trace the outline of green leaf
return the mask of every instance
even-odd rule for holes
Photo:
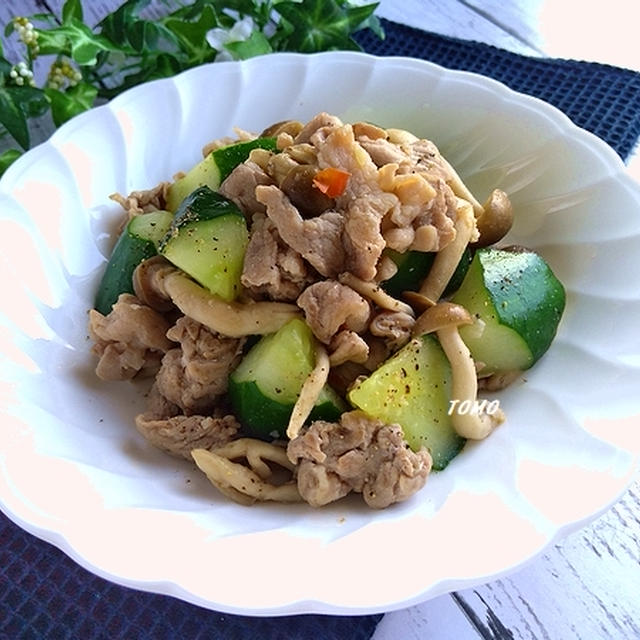
[[[144,65],[133,72],[125,76],[123,81],[118,86],[106,88],[100,91],[100,96],[110,99],[129,88],[151,80],[173,76],[186,68],[183,62],[176,56],[170,53],[162,53],[146,59]]]
[[[59,22],[55,15],[51,13],[36,13],[29,16],[29,20],[33,23],[36,21],[46,23],[54,26],[59,24]]]
[[[114,51],[119,49],[106,38],[99,34],[94,34],[91,28],[75,17],[69,16],[66,24],[52,29],[42,30],[38,29],[38,44],[42,55],[52,54],[56,55],[65,54],[69,55],[80,65],[95,65],[97,54],[101,51]]]
[[[66,0],[62,8],[62,21],[64,25],[70,22],[72,18],[79,21],[83,21],[83,10],[81,0]]]
[[[197,19],[192,21],[179,19],[170,17],[165,21],[166,28],[172,32],[177,37],[182,49],[187,55],[189,64],[194,65],[212,60],[215,55],[215,53],[208,44],[206,39],[206,35],[208,31],[221,25],[217,15],[212,7],[208,5],[203,8],[202,12]]]
[[[176,9],[167,16],[168,19],[176,19],[188,21],[192,21],[198,18],[205,6],[209,6],[213,8],[210,3],[210,0],[194,0],[196,1]]]
[[[361,28],[378,6],[374,3],[362,6],[354,6],[347,0],[308,0],[290,1],[278,3],[277,10],[281,17],[292,26],[286,38],[276,40],[279,49],[293,50],[301,52],[311,52],[335,49],[359,49],[357,43],[351,38],[351,34]]]
[[[264,0],[225,0],[224,4],[224,8],[236,12],[242,16],[251,16],[254,22],[262,27],[270,18],[273,9],[273,5],[277,4],[279,0],[274,1]]]
[[[153,30],[154,24],[148,21],[139,20],[133,22],[127,32],[128,40],[135,51],[140,52],[152,49],[156,46],[158,37],[157,36],[157,31]]]
[[[0,86],[4,85],[5,78],[2,76],[7,76],[10,72],[12,67],[11,63],[3,57],[0,57]]]
[[[0,122],[21,147],[26,150],[30,145],[30,138],[27,120],[25,113],[18,103],[15,101],[11,90],[1,86],[0,91]]]
[[[23,111],[27,117],[38,117],[44,114],[49,108],[49,102],[43,90],[39,88],[30,86],[14,87],[7,88],[14,101]]]
[[[225,48],[230,51],[235,59],[247,59],[251,57],[272,52],[272,48],[268,40],[261,31],[254,31],[249,38],[243,41],[230,42],[225,45]]]
[[[174,55],[167,54],[161,54],[148,61],[141,70],[126,77],[124,85],[127,87],[133,86],[150,80],[173,76],[185,68],[182,64]]]
[[[112,51],[119,50],[109,40],[100,35],[94,34],[90,28],[82,22],[72,17],[66,27],[69,31],[69,38],[71,42],[71,57],[80,65],[95,65],[97,61],[97,54],[101,51]]]
[[[22,152],[16,149],[9,149],[0,154],[0,177],[15,160],[22,155]]]
[[[386,36],[384,29],[378,17],[372,13],[369,17],[364,20],[358,29],[358,30],[368,28],[381,40],[384,40]]]
[[[66,54],[70,53],[69,34],[65,27],[57,27],[52,29],[36,29],[38,36],[38,44],[41,55],[55,55]]]
[[[59,126],[71,118],[91,108],[97,96],[98,90],[90,84],[82,82],[68,89],[64,92],[56,89],[50,88],[44,90],[51,104],[52,117],[56,126]]]
[[[124,46],[129,44],[127,35],[130,24],[136,19],[140,11],[150,4],[150,0],[126,0],[117,10],[112,13],[107,15],[98,25],[101,30],[101,34],[112,42],[119,45]]]
[[[173,32],[166,28],[164,24],[158,22],[147,20],[134,20],[129,25],[127,29],[127,41],[136,53],[151,53],[156,54],[168,49],[162,44],[168,44],[172,50],[179,50],[180,46],[179,41]]]

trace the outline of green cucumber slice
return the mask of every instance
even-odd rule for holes
[[[443,297],[446,297],[454,293],[461,285],[468,270],[473,258],[473,254],[470,248],[467,246],[464,251],[457,266],[448,283],[443,293]]]
[[[463,306],[485,324],[481,335],[475,327],[460,327],[460,333],[475,361],[483,363],[480,375],[529,369],[547,351],[555,336],[566,302],[564,287],[541,256],[530,250],[515,251],[491,248],[477,250],[462,285],[450,300]]]
[[[249,235],[245,219],[242,213],[234,203],[204,185],[198,188],[183,200],[174,216],[171,226],[159,245],[159,252],[175,265],[181,269],[214,294],[227,301],[235,300],[241,288],[240,280]]]
[[[296,318],[291,320],[275,333],[262,337],[248,352],[230,377],[228,393],[234,412],[247,431],[258,437],[267,439],[285,436],[289,419],[304,382],[315,365],[313,334],[304,320]],[[345,408],[345,403],[328,384],[323,390],[311,414],[310,419],[337,420]]]
[[[144,260],[157,254],[157,247],[161,239],[170,227],[173,216],[169,211],[154,211],[145,214],[136,216],[130,220],[117,240],[100,283],[94,304],[94,308],[104,315],[108,314],[121,293],[134,293],[133,289],[132,278],[135,268]]]
[[[395,263],[398,269],[392,278],[382,283],[382,288],[390,295],[396,298],[401,298],[403,293],[407,291],[418,291],[422,283],[427,276],[435,258],[436,253],[430,252],[408,251],[402,254],[392,250],[385,250],[385,255],[389,256]],[[445,296],[449,295],[459,287],[465,276],[472,258],[471,251],[467,246],[443,294]]]
[[[176,211],[183,199],[200,186],[207,186],[215,191],[219,189],[220,185],[236,166],[247,160],[251,151],[256,148],[263,148],[273,151],[277,150],[276,138],[270,137],[262,137],[247,141],[239,142],[216,149],[210,153],[187,173],[169,186],[167,194],[167,208],[171,211]]]
[[[410,447],[415,451],[424,446],[431,452],[434,470],[443,470],[463,447],[466,441],[455,432],[449,415],[451,382],[451,368],[448,360],[436,338],[429,334],[412,340],[383,364],[367,378],[357,383],[349,392],[347,398],[350,403],[368,414],[389,424],[399,424]]]
[[[401,253],[386,248],[385,252],[396,264],[397,272],[388,280],[382,283],[382,288],[390,295],[396,298],[401,298],[403,293],[407,291],[417,291],[432,265],[435,257],[435,253],[431,252],[408,251]]]

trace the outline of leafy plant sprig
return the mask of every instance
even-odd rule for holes
[[[293,51],[308,53],[317,51],[360,48],[353,36],[358,30],[369,28],[381,38],[385,35],[374,13],[378,3],[362,4],[361,0],[196,0],[187,3],[164,0],[166,11],[161,15],[145,16],[144,11],[152,0],[127,0],[95,25],[85,24],[82,0],[65,0],[60,15],[44,13],[14,18],[5,29],[4,38],[17,37],[23,45],[23,59],[12,62],[5,58],[0,40],[0,138],[9,137],[21,148],[10,148],[0,155],[0,174],[31,145],[30,120],[50,113],[56,127],[100,101],[112,98],[128,88],[153,79],[167,77],[201,64],[218,60],[242,59],[277,51]],[[47,56],[53,59],[47,76],[38,87],[34,77],[34,61]]]

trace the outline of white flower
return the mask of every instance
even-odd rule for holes
[[[219,53],[216,57],[216,61],[231,60],[232,58],[231,54],[225,49],[225,45],[229,43],[243,41],[250,37],[255,29],[255,24],[253,20],[249,15],[237,21],[231,29],[214,28],[207,32],[206,37],[208,44]]]

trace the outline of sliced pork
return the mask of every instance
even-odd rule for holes
[[[384,508],[394,503],[405,500],[424,486],[432,465],[431,457],[425,449],[415,453],[409,448],[398,425],[387,425],[357,410],[343,414],[339,423],[316,421],[306,431],[288,443],[287,454],[291,461],[298,465],[297,479],[299,491],[304,500],[316,508],[339,499],[352,491],[361,493],[366,503],[372,508]]]
[[[94,343],[92,350],[99,358],[96,368],[96,373],[99,378],[110,381],[131,379],[136,376],[146,376],[155,375],[160,366],[160,362],[165,352],[176,345],[166,336],[170,323],[159,313],[141,302],[136,296],[129,294],[121,294],[109,314],[105,316],[93,309],[89,313],[89,334]]]

